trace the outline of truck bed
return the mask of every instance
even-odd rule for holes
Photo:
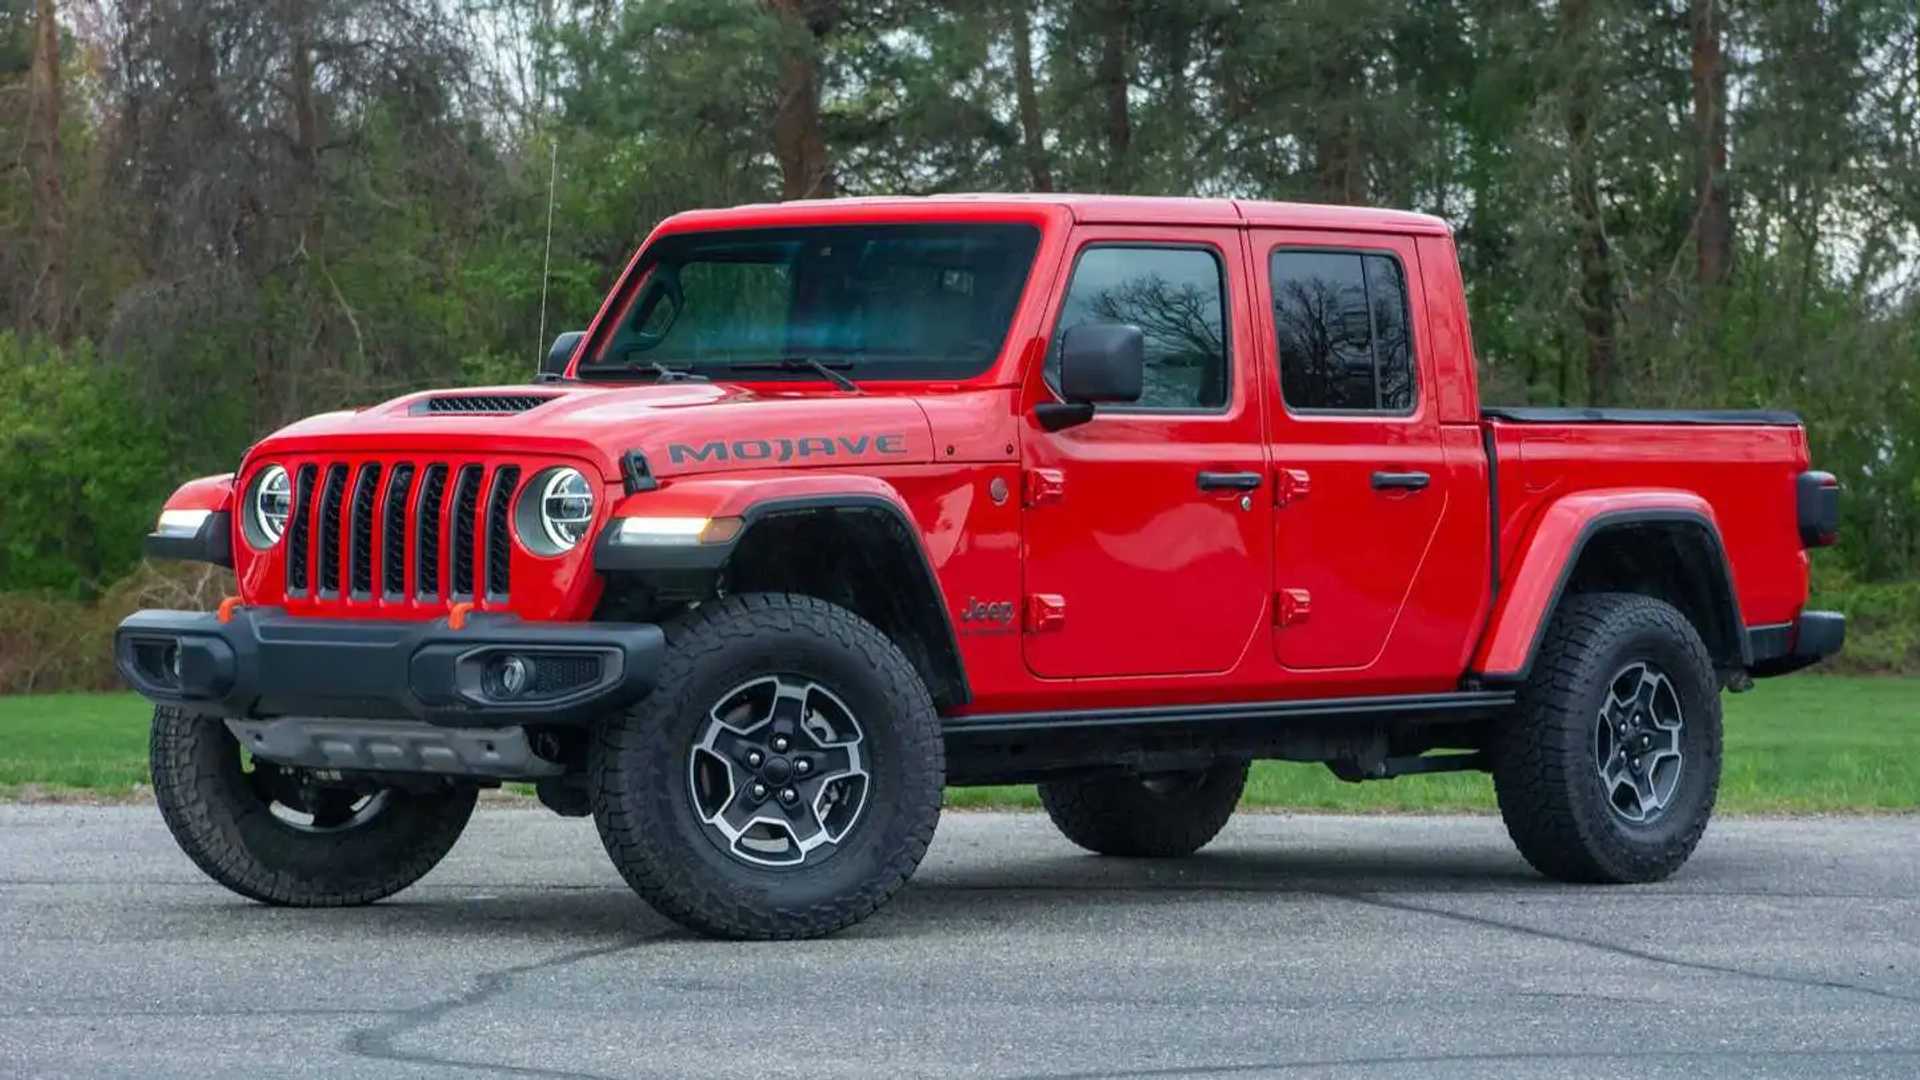
[[[1796,481],[1809,464],[1808,446],[1798,417],[1791,412],[1483,407],[1487,448],[1492,458],[1493,512],[1498,534],[1495,580],[1512,573],[1547,509],[1564,497],[1582,492],[1653,488],[1688,492],[1703,498],[1725,543],[1742,617],[1748,626],[1782,623],[1795,618],[1807,595],[1807,562],[1796,519]]]

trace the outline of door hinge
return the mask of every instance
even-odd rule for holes
[[[1030,633],[1044,632],[1061,628],[1065,620],[1065,601],[1063,596],[1056,594],[1032,594],[1028,597],[1026,625],[1025,629]]]
[[[1308,621],[1311,611],[1311,599],[1309,590],[1298,588],[1287,588],[1279,591],[1275,597],[1274,620],[1275,624],[1282,627],[1294,625]]]
[[[1035,507],[1059,501],[1064,497],[1064,474],[1062,470],[1049,468],[1029,468],[1023,476],[1024,506]]]
[[[1276,469],[1274,488],[1274,505],[1285,506],[1292,502],[1306,498],[1312,489],[1310,475],[1306,469],[1282,467]]]

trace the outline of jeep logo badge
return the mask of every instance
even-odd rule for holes
[[[1014,610],[1013,601],[983,601],[970,597],[960,612],[960,618],[963,623],[1007,624],[1012,621]]]

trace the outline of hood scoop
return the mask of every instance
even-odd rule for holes
[[[514,414],[530,410],[552,400],[559,395],[543,394],[477,393],[473,394],[441,395],[427,398],[411,405],[407,411],[412,415],[437,415]]]

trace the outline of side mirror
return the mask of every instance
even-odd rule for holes
[[[1096,402],[1137,402],[1142,392],[1144,366],[1144,332],[1133,324],[1091,323],[1069,328],[1061,341],[1059,361],[1059,390],[1066,403],[1044,403],[1036,407],[1036,416],[1046,430],[1058,430],[1091,420]]]
[[[579,331],[561,333],[554,341],[535,380],[539,382],[550,382],[563,380],[571,358],[584,333]]]

